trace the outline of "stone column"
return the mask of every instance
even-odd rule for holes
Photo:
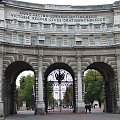
[[[77,106],[77,112],[80,113],[84,113],[85,111],[85,107],[84,102],[82,98],[82,81],[81,68],[81,59],[79,56],[77,59],[77,80],[78,94],[78,98],[76,106]]]
[[[120,113],[120,54],[118,55],[117,56],[117,76],[118,86],[118,90],[119,100],[117,102],[117,106],[118,108],[117,113]]]
[[[2,95],[3,81],[3,55],[4,54],[0,53],[0,117],[3,116],[4,116],[3,104]]]
[[[42,114],[40,115],[45,114],[45,106],[43,98],[43,79],[42,70],[43,72],[42,68],[43,70],[42,65],[43,67],[42,62],[42,56],[38,56],[38,95],[37,108],[37,114]]]

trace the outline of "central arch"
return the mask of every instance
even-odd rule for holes
[[[73,71],[71,67],[66,64],[61,62],[56,62],[58,63],[55,63],[49,66],[45,72],[44,76],[45,80],[44,81],[44,88],[45,94],[44,98],[45,102],[45,108],[46,114],[48,112],[47,107],[48,109],[48,102],[47,93],[48,95],[47,86],[47,79],[49,74],[53,71],[57,69],[65,70],[71,74],[73,82],[73,112],[75,112],[76,103],[75,96],[75,76]]]
[[[115,74],[114,70],[111,66],[106,63],[100,62],[96,62],[91,64],[87,67],[86,71],[88,69],[94,69],[98,71],[102,74],[104,82],[105,92],[105,104],[104,111],[107,112],[112,113],[116,113],[117,104],[117,100],[116,85]]]

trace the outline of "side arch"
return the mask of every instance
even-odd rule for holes
[[[86,70],[89,69],[94,69],[98,71],[102,74],[104,82],[105,92],[105,107],[104,111],[107,112],[112,113],[116,113],[117,109],[116,111],[117,105],[117,99],[118,95],[117,90],[117,82],[115,76],[116,74],[114,70],[109,64],[102,62],[97,62],[93,63],[88,66],[87,66]]]
[[[116,69],[116,57],[114,56],[103,56],[97,55],[99,56],[91,56],[87,57],[89,56],[82,57],[82,72],[84,72],[87,68],[88,66],[92,64],[97,62],[101,63],[105,63],[112,67],[114,69]]]
[[[16,106],[16,79],[20,72],[21,73],[22,71],[29,70],[33,70],[31,71],[35,72],[32,66],[29,64],[25,62],[21,61],[16,61],[14,62],[9,65],[8,66],[5,70],[4,77],[4,82],[3,80],[4,84],[4,88],[3,92],[4,91],[3,97],[4,101],[3,99],[4,103],[4,114],[7,116],[11,114],[15,114],[17,113]]]

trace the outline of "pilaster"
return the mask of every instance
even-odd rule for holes
[[[78,97],[76,105],[77,107],[77,112],[80,113],[84,113],[85,111],[85,107],[84,102],[82,98],[83,94],[82,96],[82,81],[81,68],[81,58],[79,57],[77,57],[77,81],[78,93]]]
[[[36,104],[37,108],[36,114],[40,114],[41,115],[45,114],[45,106],[43,98],[43,81],[42,72],[43,66],[42,68],[43,65],[42,60],[42,56],[38,56],[38,100]]]
[[[2,86],[3,80],[2,82],[3,74],[3,55],[4,54],[0,53],[0,117],[4,115],[4,114],[3,110],[4,112],[3,107],[2,92],[2,90],[3,84]]]
[[[117,102],[117,106],[118,108],[117,113],[120,113],[120,54],[118,54],[117,57],[117,75],[118,85],[118,89],[119,93],[118,91],[119,100]]]

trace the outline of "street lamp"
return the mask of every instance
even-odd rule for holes
[[[60,69],[58,69],[58,73],[55,74],[56,79],[58,80],[58,84],[61,84],[61,82],[64,78],[65,74],[63,73],[61,73]]]
[[[60,113],[61,111],[61,82],[64,78],[65,74],[63,73],[61,73],[60,69],[58,69],[58,73],[55,73],[55,77],[57,81],[58,79],[59,89],[59,97],[60,109]]]

